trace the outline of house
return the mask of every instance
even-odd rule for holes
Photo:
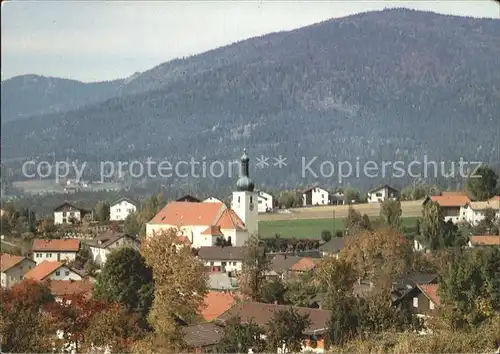
[[[210,271],[229,272],[241,271],[243,259],[244,259],[244,248],[240,247],[224,246],[226,247],[216,246],[212,246],[210,247],[200,247],[198,251],[198,257],[204,262],[205,266],[210,268]]]
[[[345,197],[344,193],[342,192],[337,191],[329,196],[329,203],[333,205],[342,205],[346,204]],[[349,204],[353,203],[355,201],[348,201]]]
[[[180,231],[179,236],[189,241],[194,248],[216,246],[218,239],[222,239],[234,246],[243,246],[248,239],[250,235],[258,234],[258,211],[256,205],[257,196],[254,190],[254,183],[249,177],[249,159],[245,151],[241,159],[242,173],[236,184],[236,189],[233,193],[232,208],[228,208],[224,203],[213,202],[209,203],[177,202],[169,202],[146,226],[147,237],[152,237],[154,233],[174,229]]]
[[[367,199],[368,203],[377,203],[382,202],[386,200],[396,200],[399,196],[399,191],[396,189],[388,185],[382,185],[384,186],[380,186],[373,189],[368,192]]]
[[[409,292],[405,299],[408,303],[409,307],[414,314],[421,318],[433,317],[438,314],[438,309],[441,305],[440,298],[438,294],[439,284],[433,283],[427,284],[418,284],[413,290]]]
[[[106,231],[92,239],[83,241],[89,246],[91,252],[94,263],[99,266],[103,266],[106,262],[109,255],[112,251],[121,247],[131,247],[137,249],[139,248],[140,242],[136,238],[125,233],[119,233],[111,231]]]
[[[284,254],[286,255],[277,255],[271,259],[270,264],[269,270],[266,275],[268,277],[278,277],[283,280],[287,280],[289,278],[308,271],[315,269],[316,265],[316,260],[310,257],[291,256]]]
[[[337,257],[340,252],[344,249],[345,245],[346,238],[344,237],[332,237],[332,239],[321,246],[319,248],[320,253],[321,251],[322,256],[333,255]]]
[[[32,279],[37,281],[52,280],[82,280],[82,275],[77,272],[73,269],[61,262],[53,261],[49,261],[45,260],[25,274],[25,279]]]
[[[205,321],[211,321],[215,319],[231,308],[236,302],[236,298],[234,294],[227,292],[209,291],[205,296],[203,305],[200,308],[200,313]]]
[[[61,300],[67,297],[80,294],[91,296],[93,288],[93,283],[87,280],[50,280],[50,278],[47,282],[48,287],[49,287],[52,294],[57,300]]]
[[[446,222],[451,220],[453,223],[457,223],[461,221],[466,221],[467,215],[466,206],[471,203],[470,199],[465,195],[462,194],[458,195],[448,195],[432,196],[428,196],[424,199],[423,204],[424,206],[431,201],[437,203],[440,207],[443,213],[444,217],[444,221]]]
[[[270,194],[260,190],[259,192],[258,190],[258,211],[259,213],[263,213],[268,212],[273,210],[273,196]]]
[[[201,202],[208,202],[223,203],[223,201],[215,197],[211,196],[208,197]]]
[[[3,253],[0,254],[1,272],[1,287],[9,288],[14,285],[20,282],[24,279],[26,273],[35,267],[36,263],[30,259],[25,257],[20,256],[16,256]]]
[[[84,216],[92,212],[75,206],[67,202],[65,202],[54,209],[54,224],[67,224],[78,223],[82,222]]]
[[[500,218],[500,201],[494,200],[487,201],[471,202],[464,206],[461,212],[465,214],[465,220],[472,225],[477,225],[481,221],[485,219],[485,214],[488,209],[491,209],[495,211],[496,218]]]
[[[294,307],[286,305],[269,304],[254,302],[240,302],[234,304],[230,309],[215,319],[215,323],[219,324],[223,326],[229,320],[235,317],[239,317],[242,323],[249,323],[251,320],[266,332],[267,325],[278,311],[285,310],[292,308],[296,310],[301,315],[309,315],[310,324],[304,333],[302,351],[310,351],[318,353],[325,353],[325,339],[328,328],[328,323],[331,316],[331,312],[326,310],[306,308],[302,307]],[[281,348],[277,348],[279,352]]]
[[[500,247],[500,235],[484,235],[480,236],[471,236],[470,240],[469,241],[469,247],[478,247],[491,246],[495,246]]]
[[[32,252],[34,261],[38,264],[44,261],[58,261],[56,262],[66,261],[70,262],[75,260],[76,256],[80,249],[80,240],[76,239],[36,239],[33,241]]]
[[[181,327],[181,332],[183,336],[183,340],[186,345],[188,353],[211,353],[215,351],[216,345],[222,340],[224,333],[224,329],[215,323],[209,322],[208,323],[204,323]]]
[[[110,221],[121,221],[126,219],[129,214],[136,212],[139,204],[131,199],[123,197],[115,201],[110,205]]]
[[[187,202],[198,203],[202,201],[190,195],[186,195],[182,197],[181,197],[176,200],[178,202]]]
[[[329,192],[317,186],[313,186],[304,190],[301,192],[302,198],[302,202],[303,206],[324,205],[329,204]]]

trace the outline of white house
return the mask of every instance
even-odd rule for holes
[[[122,197],[117,200],[110,205],[110,221],[121,221],[126,219],[128,215],[137,211],[138,203],[128,198]]]
[[[496,200],[489,200],[491,201],[471,202],[467,203],[462,209],[462,214],[465,214],[465,218],[470,224],[475,225],[479,223],[480,221],[484,220],[485,216],[486,210],[491,209],[495,211],[496,218],[500,220],[500,201]]]
[[[82,221],[85,214],[89,213],[89,211],[77,207],[67,202],[65,202],[59,206],[54,209],[54,224],[70,224],[73,222],[77,223]]]
[[[220,203],[222,203],[224,202],[219,199],[215,197],[211,196],[210,196],[208,197],[201,202],[205,202]]]
[[[260,213],[264,213],[270,211],[272,211],[273,207],[273,196],[270,194],[263,191],[258,191],[258,212]]]
[[[110,253],[115,250],[122,247],[131,247],[137,249],[139,248],[140,242],[136,238],[124,233],[115,233],[110,231],[106,231],[93,239],[84,241],[89,246],[92,256],[93,260],[98,266],[102,266],[105,264]]]
[[[22,281],[26,273],[35,267],[36,263],[30,259],[20,256],[15,256],[7,254],[0,254],[1,272],[1,287],[9,288],[14,285]]]
[[[64,261],[74,261],[80,249],[80,240],[74,239],[36,239],[33,241],[32,252],[33,260],[38,264],[44,261],[55,261],[59,262]]]
[[[61,262],[53,261],[43,261],[24,275],[25,279],[32,279],[37,281],[52,280],[82,280],[82,276],[74,270],[68,266]]]
[[[368,203],[377,203],[382,202],[386,200],[395,200],[397,199],[399,195],[399,191],[396,189],[388,185],[384,185],[373,189],[368,192],[367,199]]]
[[[204,262],[205,266],[210,268],[211,271],[217,271],[228,272],[241,271],[243,259],[244,259],[244,251],[243,247],[227,247],[214,246],[212,247],[200,247],[198,251],[198,257]]]
[[[471,203],[470,199],[466,195],[460,194],[444,194],[439,196],[428,196],[424,199],[423,204],[424,206],[431,201],[437,203],[440,207],[443,213],[445,222],[451,221],[454,223],[462,222],[467,220],[467,205]]]
[[[251,234],[258,234],[258,223],[257,195],[254,191],[254,183],[248,176],[248,158],[245,152],[241,159],[242,167],[242,175],[237,182],[237,190],[233,193],[232,208],[227,208],[224,203],[211,202],[203,203],[183,201],[169,202],[146,226],[147,237],[152,237],[154,233],[171,229],[176,229],[186,242],[190,243],[194,248],[215,246],[219,237],[234,246],[243,246]]]
[[[313,186],[304,190],[301,192],[302,196],[302,202],[303,206],[324,205],[329,204],[329,192],[317,186]]]

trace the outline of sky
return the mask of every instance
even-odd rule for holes
[[[439,1],[377,1],[373,0],[361,1],[348,0],[338,1],[243,1],[144,1],[71,1],[13,0],[2,2],[1,21],[1,62],[2,80],[18,75],[31,74],[69,78],[87,82],[108,80],[127,77],[136,72],[142,72],[166,61],[196,54],[241,40],[274,32],[296,29],[332,18],[342,17],[357,13],[393,7],[404,7],[447,14],[500,19],[500,5],[495,0]]]

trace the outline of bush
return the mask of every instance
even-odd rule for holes
[[[321,238],[325,243],[330,241],[332,237],[332,235],[330,231],[328,230],[323,230],[321,233]]]

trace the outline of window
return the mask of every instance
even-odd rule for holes
[[[116,246],[119,246],[120,242],[118,240],[116,243]]]
[[[116,212],[119,213],[120,213],[120,209],[117,209]]]
[[[434,310],[435,307],[433,302],[431,301],[429,301],[429,306],[430,310]]]
[[[210,266],[214,266],[214,262],[212,262],[214,261],[210,262]]]
[[[65,223],[67,223],[67,219],[65,218],[63,218],[62,222]]]
[[[56,276],[59,276],[60,275],[60,271],[56,271]]]
[[[50,253],[46,253],[46,257],[48,258],[52,257],[52,254]]]
[[[253,198],[254,197],[250,196],[250,201],[251,205],[253,202]]]
[[[63,217],[66,217],[66,212],[64,212],[62,213]]]
[[[240,203],[240,196],[238,196],[238,203]]]
[[[74,216],[74,212],[70,212],[70,216]]]
[[[236,262],[233,262],[233,266],[236,266]]]
[[[381,192],[377,192],[376,195],[376,197],[382,197],[382,193]]]
[[[18,278],[21,280],[23,280],[23,276],[22,275]]]
[[[69,276],[70,273],[67,269],[65,272],[65,276]]]
[[[414,297],[413,300],[413,307],[417,308],[418,306],[418,297]]]

